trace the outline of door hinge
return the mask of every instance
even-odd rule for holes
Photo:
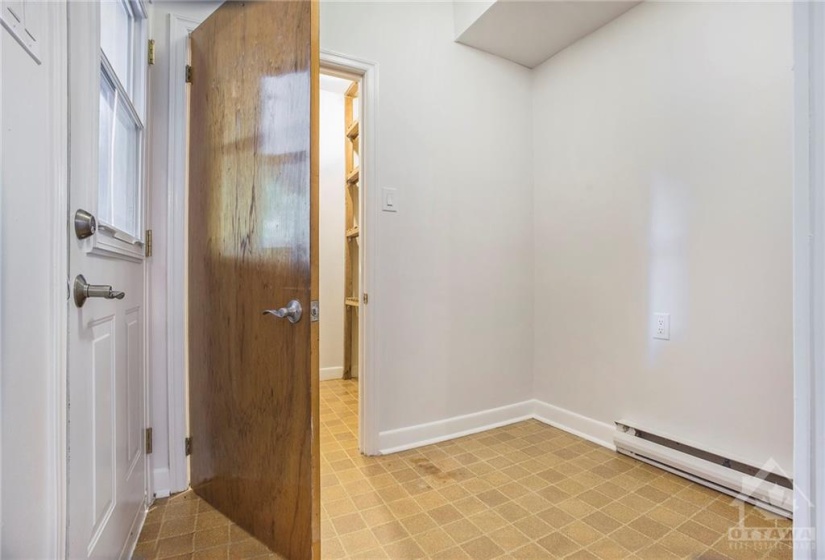
[[[149,39],[148,44],[148,57],[147,57],[149,66],[155,64],[155,39]]]
[[[190,456],[192,452],[192,437],[190,436],[185,438],[185,454],[186,456]]]
[[[190,65],[186,65],[185,70],[185,82],[188,83],[192,83],[192,66]]]
[[[152,454],[153,450],[153,430],[150,426],[150,428],[146,428],[145,433],[145,452],[148,456],[148,454]]]
[[[145,257],[152,257],[153,247],[153,233],[151,229],[147,229],[145,236]]]
[[[363,302],[364,304],[368,304],[369,300],[369,296],[368,293],[363,293],[363,298],[362,296]]]

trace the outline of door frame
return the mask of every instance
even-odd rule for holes
[[[55,435],[52,446],[55,462],[52,480],[49,485],[55,488],[55,525],[54,548],[59,559],[66,558],[68,537],[68,345],[68,260],[69,236],[68,227],[69,193],[69,160],[68,97],[55,92],[66,92],[68,88],[68,24],[67,20],[68,2],[60,2],[60,9],[49,10],[50,28],[52,32],[51,51],[48,56],[52,64],[51,86],[53,102],[51,109],[54,135],[50,140],[50,148],[58,165],[53,171],[54,188],[50,211],[52,215],[52,236],[51,259],[53,264],[50,281],[54,305],[50,319],[51,333],[50,361],[55,384],[50,389],[50,400],[55,404],[51,421]]]
[[[189,481],[188,463],[184,443],[188,430],[186,370],[187,260],[187,168],[187,95],[186,84],[182,77],[188,58],[188,36],[203,20],[170,13],[168,24],[169,57],[167,102],[169,111],[168,152],[166,179],[167,205],[166,240],[166,284],[156,295],[165,300],[166,324],[166,368],[169,470],[169,483],[160,485],[173,493],[188,489]]]
[[[378,94],[378,65],[374,62],[323,49],[320,53],[320,71],[346,78],[360,80],[359,99],[360,154],[359,199],[361,217],[359,239],[361,249],[359,253],[360,291],[369,295],[370,303],[364,304],[360,294],[361,304],[358,309],[358,336],[359,436],[359,449],[366,455],[379,455],[378,394],[378,378],[380,370],[378,366],[375,322],[372,313],[372,307],[378,296],[375,292],[375,270],[376,246],[379,236],[373,233],[377,228],[381,202],[379,190],[371,188],[373,177],[377,176],[376,142]]]
[[[794,529],[813,530],[819,543],[825,543],[825,506],[825,450],[821,444],[825,431],[825,6],[818,2],[795,2],[793,18],[794,76],[794,154],[793,283],[794,429],[794,497],[797,508],[794,515]],[[794,549],[794,559],[814,559],[817,552],[800,548]]]

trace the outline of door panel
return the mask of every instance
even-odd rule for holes
[[[71,297],[68,301],[68,456],[68,558],[118,558],[127,555],[146,512],[147,478],[148,463],[144,445],[146,377],[144,347],[145,309],[144,260],[135,256],[127,258],[98,252],[96,246],[108,233],[99,229],[90,237],[78,240],[73,227],[69,227],[69,277],[72,282],[80,273],[92,284],[111,285],[115,290],[125,292],[123,299],[90,298],[79,308]],[[69,202],[67,224],[73,224],[76,209],[82,208],[98,214],[100,84],[101,72],[99,2],[70,2],[69,7],[69,86],[72,93],[69,104]]]
[[[189,354],[190,428],[192,437],[191,484],[197,493],[276,552],[294,560],[319,555],[319,539],[317,358],[317,324],[310,321],[314,263],[312,256],[317,250],[317,207],[313,203],[317,187],[317,155],[316,151],[318,51],[316,2],[229,2],[222,6],[191,34],[189,229]],[[295,298],[304,308],[303,318],[296,323],[263,314],[264,310],[281,308]]]

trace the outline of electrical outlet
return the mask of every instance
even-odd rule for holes
[[[666,313],[655,313],[653,317],[653,338],[655,339],[670,340],[670,315]]]

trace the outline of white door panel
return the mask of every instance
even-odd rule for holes
[[[145,447],[146,410],[144,267],[140,244],[133,244],[120,251],[125,242],[100,228],[91,237],[79,240],[71,227],[69,248],[69,276],[72,281],[81,273],[89,284],[107,285],[126,294],[122,299],[88,298],[81,308],[72,300],[69,305],[68,321],[69,429],[69,531],[68,554],[70,558],[119,558],[130,552],[146,510],[147,466]],[[100,4],[92,2],[77,2],[69,4],[69,38],[70,90],[69,125],[70,131],[69,224],[73,224],[74,214],[79,208],[98,215],[100,86],[101,74],[100,25]]]

